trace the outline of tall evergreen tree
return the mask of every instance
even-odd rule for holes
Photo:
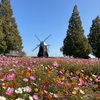
[[[76,58],[76,57],[80,57],[79,58],[83,56],[89,56],[87,55],[91,52],[91,48],[89,44],[88,43],[88,39],[85,37],[84,32],[82,25],[82,24],[79,14],[77,7],[77,5],[75,5],[73,11],[72,15],[69,21],[69,24],[66,36],[63,42],[63,44],[62,51],[64,55],[68,56],[72,56]]]
[[[92,26],[90,28],[90,32],[88,36],[88,39],[90,44],[92,48],[93,53],[96,57],[100,58],[100,18],[98,15],[92,22]]]
[[[10,1],[11,0],[1,0],[0,9],[0,24],[1,22],[0,27],[0,36],[2,40],[1,39],[0,46],[3,48],[0,48],[1,49],[0,53],[4,52],[2,53],[5,53],[3,54],[8,53],[13,50],[15,51],[19,51],[23,48],[22,45],[22,39],[18,30],[15,18],[13,16],[13,12],[11,8]]]

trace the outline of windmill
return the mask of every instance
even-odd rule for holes
[[[52,35],[50,34],[49,36],[42,41],[35,35],[35,37],[39,40],[40,44],[36,46],[37,47],[32,50],[33,52],[35,50],[39,47],[38,55],[36,56],[41,57],[48,57],[49,56],[48,53],[48,46],[51,46],[45,43],[45,41]]]

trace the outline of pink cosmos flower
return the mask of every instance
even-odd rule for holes
[[[14,80],[15,76],[15,74],[8,74],[7,77],[8,82],[9,81]]]
[[[84,83],[83,79],[81,78],[79,78],[79,81],[80,85],[83,85]]]
[[[100,82],[100,76],[98,76],[95,80],[96,82]]]
[[[14,91],[14,89],[9,87],[6,91],[7,96],[8,95],[12,95]]]
[[[48,93],[45,89],[44,92],[45,93],[47,94]]]
[[[31,73],[32,70],[29,66],[27,70],[28,71],[30,71]]]
[[[58,82],[58,86],[60,86],[64,84],[64,82],[60,82],[62,81]]]
[[[58,95],[56,94],[52,95],[55,97],[53,98],[58,98]]]
[[[0,68],[0,72],[1,71],[4,69]]]
[[[27,92],[31,92],[32,91],[31,87],[27,86],[25,88],[24,86],[24,91]]]
[[[100,94],[97,95],[100,97]]]
[[[34,94],[33,96],[34,100],[38,100],[38,95]]]
[[[34,60],[33,63],[36,64],[36,60]]]
[[[30,76],[31,81],[32,80],[36,80],[36,76]]]
[[[36,86],[37,86],[37,84],[33,82],[33,85]]]
[[[28,79],[27,78],[23,78],[24,83],[25,82],[28,82]]]
[[[77,79],[75,78],[77,77],[71,77],[70,80],[72,80],[72,81]]]
[[[54,62],[53,65],[54,67],[58,67],[60,65],[56,62]]]

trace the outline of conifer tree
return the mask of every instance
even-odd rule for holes
[[[11,8],[10,1],[11,0],[1,0],[0,9],[0,36],[1,40],[0,45],[1,46],[0,50],[1,48],[0,53],[4,52],[2,53],[6,54],[4,53],[9,53],[11,51],[19,51],[23,48],[22,45],[22,39],[18,30],[15,18],[13,16],[13,12]]]
[[[90,28],[90,32],[88,36],[88,39],[90,44],[92,48],[93,53],[96,57],[100,58],[100,18],[98,15],[92,22],[92,26]]]
[[[69,21],[69,24],[66,36],[63,42],[63,44],[62,51],[64,55],[68,56],[72,56],[76,58],[76,57],[81,58],[83,56],[89,56],[87,55],[91,52],[91,48],[89,44],[88,43],[88,39],[85,37],[84,32],[82,25],[82,24],[79,14],[77,7],[77,5],[75,5],[73,11],[72,15]]]

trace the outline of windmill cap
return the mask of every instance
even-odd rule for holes
[[[48,46],[47,45],[45,42],[41,42],[40,45],[44,46]]]

